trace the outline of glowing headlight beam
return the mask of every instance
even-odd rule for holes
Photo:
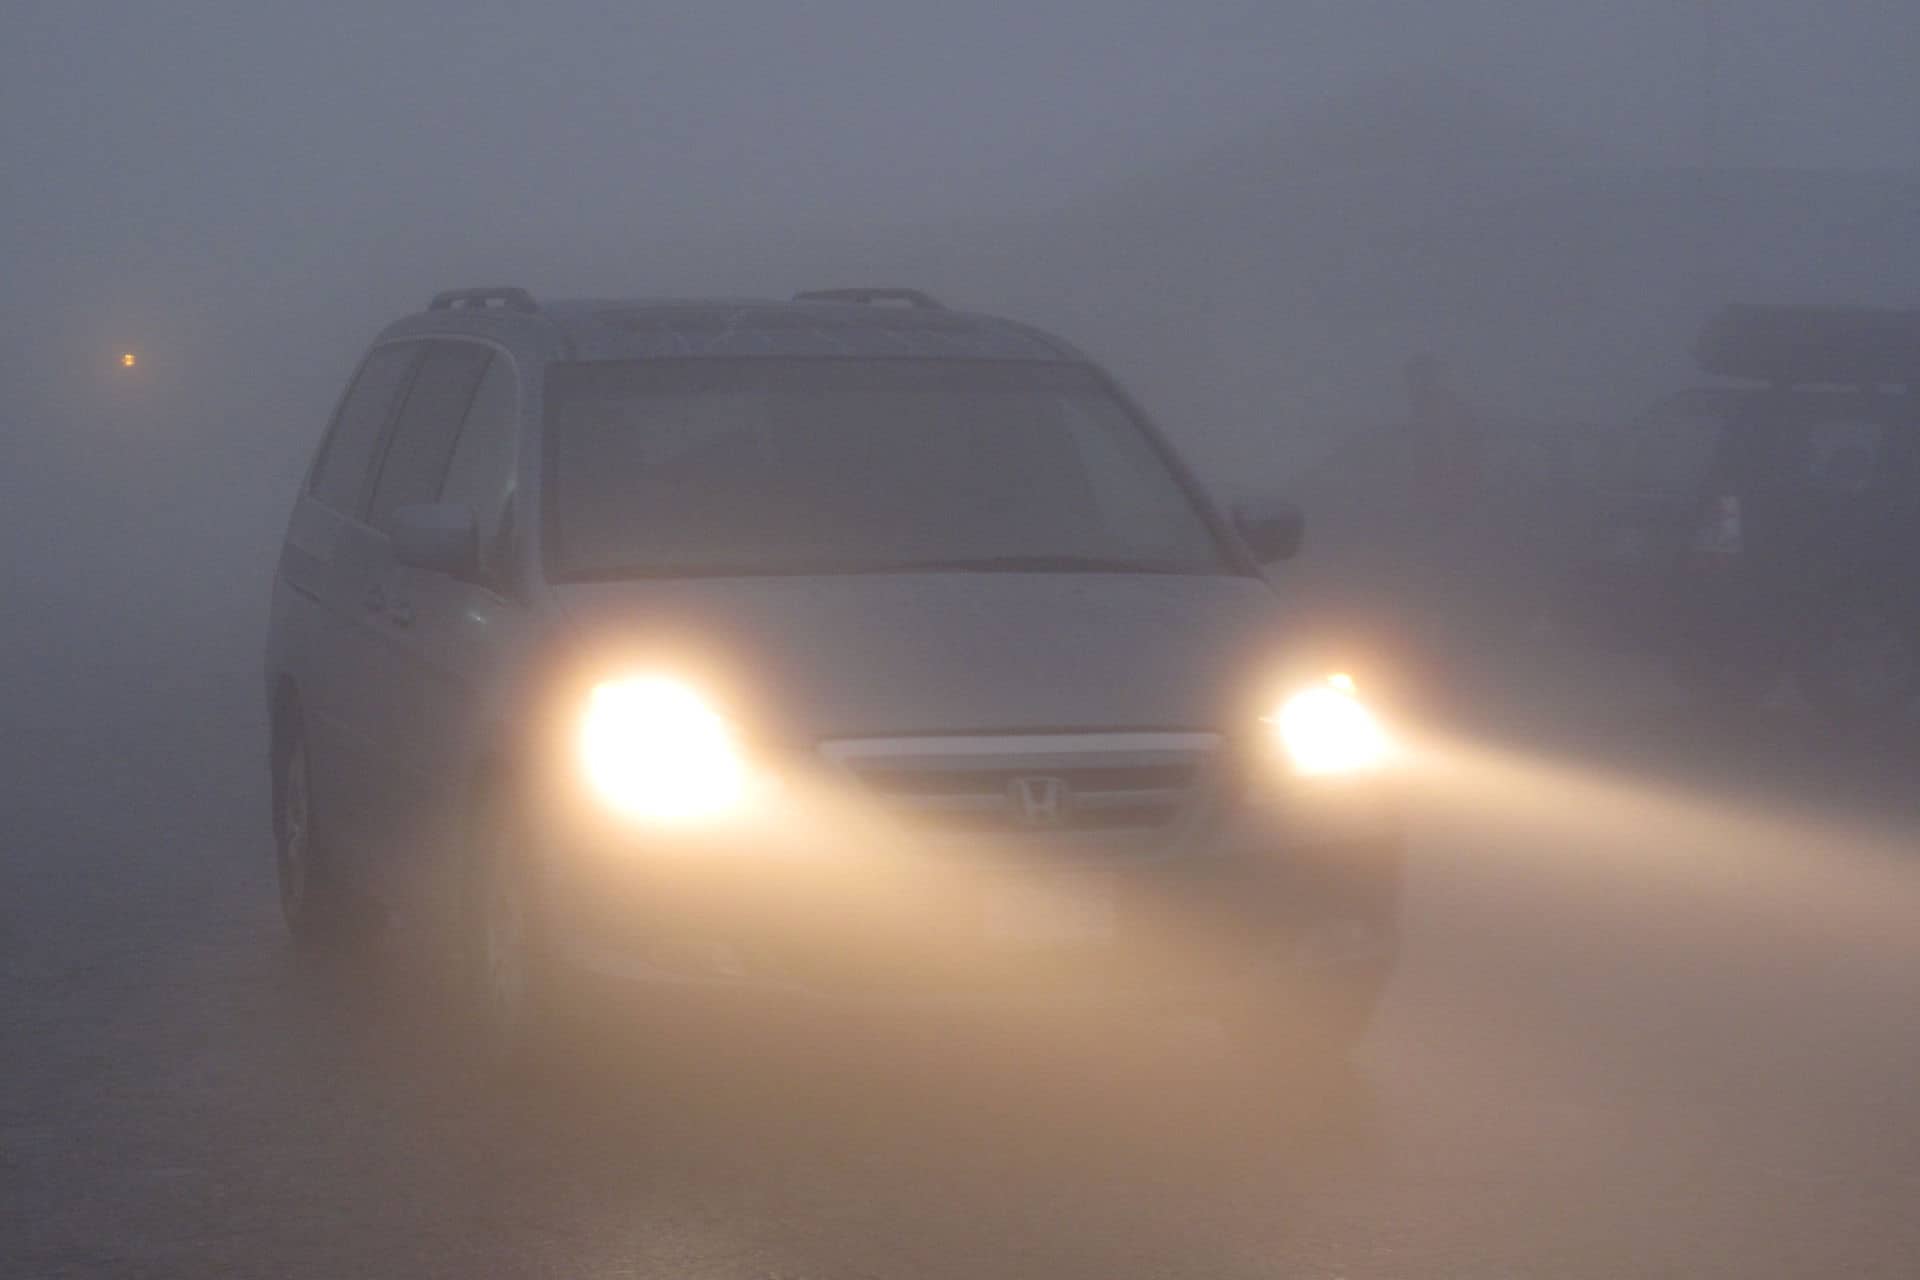
[[[742,806],[747,790],[747,770],[729,726],[696,692],[673,680],[654,677],[636,677],[602,683],[593,689],[581,723],[579,743],[582,765],[590,782],[611,807],[628,817],[665,823],[687,823],[724,816]]]
[[[1301,691],[1288,699],[1276,715],[1268,717],[1293,763],[1304,774],[1317,775],[1353,772],[1377,767],[1385,761],[1389,749],[1388,738],[1373,715],[1353,693],[1351,680],[1336,678],[1326,684]]]

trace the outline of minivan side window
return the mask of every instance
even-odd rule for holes
[[[511,534],[511,511],[516,469],[517,386],[511,360],[497,353],[490,363],[469,408],[438,497],[441,502],[467,504],[475,511],[484,566],[496,575],[506,568]]]
[[[379,529],[389,527],[393,511],[403,505],[435,502],[463,421],[490,356],[489,349],[476,343],[434,342],[408,392],[382,462],[369,513],[369,522]]]
[[[320,452],[309,482],[309,493],[320,502],[348,514],[359,514],[377,449],[421,351],[417,342],[378,347],[367,357],[344,400]]]

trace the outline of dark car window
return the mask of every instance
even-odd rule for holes
[[[553,468],[548,499],[561,576],[672,575],[1046,568],[1191,573],[1227,572],[1222,551],[1186,484],[1139,421],[1097,376],[1081,367],[908,360],[793,361],[765,359],[558,366],[547,384]]]
[[[510,535],[510,514],[515,478],[517,405],[517,385],[511,361],[504,354],[492,357],[470,405],[439,494],[440,501],[468,504],[475,512],[486,567],[497,573],[505,566]]]
[[[341,511],[356,514],[360,511],[374,455],[419,355],[420,344],[410,343],[378,347],[366,359],[342,404],[310,480],[310,491],[315,498]]]
[[[490,356],[488,348],[472,343],[434,343],[410,388],[389,443],[375,488],[368,520],[377,527],[386,528],[395,507],[436,501],[462,424]]]

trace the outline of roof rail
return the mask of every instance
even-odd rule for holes
[[[538,311],[538,307],[531,294],[524,288],[508,286],[459,289],[440,292],[433,297],[429,305],[429,310],[485,309],[496,304],[508,310],[530,313]]]
[[[871,305],[887,303],[901,303],[913,309],[928,310],[946,310],[944,306],[930,295],[920,290],[908,288],[845,288],[804,291],[795,294],[793,300],[797,302],[835,302]]]

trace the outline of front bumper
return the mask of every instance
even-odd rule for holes
[[[1117,848],[1100,841],[950,839],[856,816],[783,813],[762,826],[671,836],[600,824],[573,830],[545,852],[541,935],[553,963],[597,978],[705,994],[741,994],[872,1010],[1058,1010],[1210,1003],[1300,975],[1378,989],[1396,961],[1402,852],[1398,808],[1381,783],[1334,781],[1296,784],[1255,803],[1239,800],[1152,849]]]

